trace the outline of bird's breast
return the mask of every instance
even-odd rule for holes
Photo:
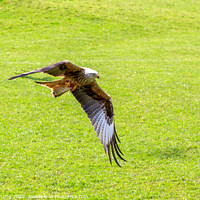
[[[92,79],[89,79],[86,75],[82,74],[67,74],[66,76],[65,74],[65,79],[67,80],[73,85],[80,86],[78,87],[90,84],[92,81]]]

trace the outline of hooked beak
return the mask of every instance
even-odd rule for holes
[[[98,74],[94,76],[96,77],[94,78],[98,78],[99,80],[99,75]]]

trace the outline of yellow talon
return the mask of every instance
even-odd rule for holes
[[[77,85],[73,86],[74,85],[69,82],[71,81],[65,80],[64,79],[65,86],[69,88],[71,91],[72,92],[76,89]]]
[[[78,86],[75,85],[71,90],[72,93],[76,88]]]
[[[70,87],[71,83],[70,85],[70,82],[65,80],[65,86]]]

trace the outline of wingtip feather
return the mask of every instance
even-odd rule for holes
[[[110,151],[110,145],[109,144],[107,145],[108,151],[109,160],[111,165],[112,167],[112,161]]]
[[[111,146],[113,157],[116,163],[120,168],[121,166],[118,162],[116,157],[115,154],[113,146],[113,143],[111,143]]]

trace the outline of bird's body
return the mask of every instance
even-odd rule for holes
[[[58,97],[66,92],[70,91],[81,105],[81,106],[88,116],[96,132],[98,137],[100,137],[101,142],[104,146],[105,152],[108,152],[110,163],[111,161],[111,152],[116,163],[120,166],[116,158],[115,151],[119,158],[125,161],[122,157],[121,154],[123,155],[117,144],[117,140],[119,141],[116,131],[114,121],[114,115],[113,108],[110,96],[103,91],[98,85],[95,79],[99,77],[97,72],[91,69],[77,66],[68,61],[62,61],[52,65],[39,69],[12,77],[9,80],[24,76],[31,74],[42,72],[47,73],[54,76],[62,76],[63,78],[59,80],[48,82],[35,82],[50,88],[54,97]]]

